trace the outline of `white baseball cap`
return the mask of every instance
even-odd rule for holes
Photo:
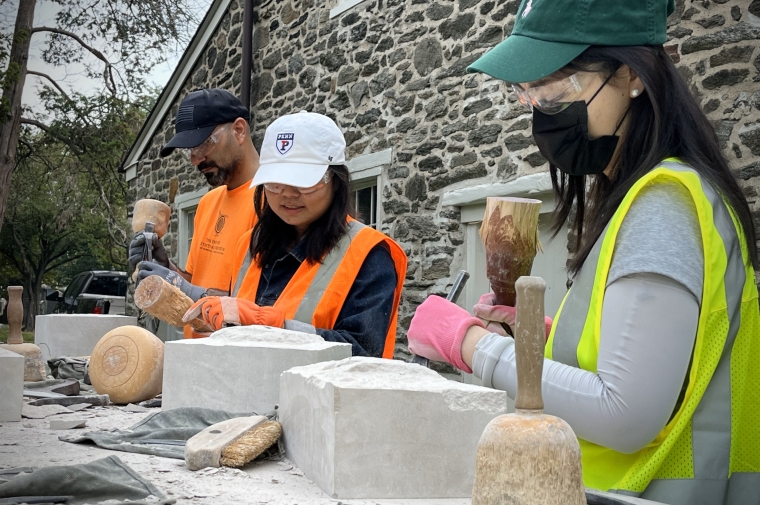
[[[322,178],[330,165],[344,165],[346,142],[343,134],[333,120],[321,114],[303,111],[277,118],[266,130],[260,154],[260,165],[251,183],[251,188],[266,183],[275,183],[304,188],[316,185]]]

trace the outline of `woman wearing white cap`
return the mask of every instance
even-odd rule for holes
[[[199,314],[217,329],[227,324],[266,325],[319,333],[325,340],[352,343],[354,355],[392,358],[394,348],[398,307],[407,261],[404,251],[389,237],[354,220],[348,169],[345,165],[345,138],[333,121],[324,115],[304,111],[278,118],[267,128],[261,151],[261,164],[251,184],[256,187],[254,206],[259,217],[256,226],[238,242],[236,268],[230,279],[232,297],[206,297],[188,310],[187,319]]]
[[[546,412],[565,419],[580,439],[584,482],[588,487],[641,497],[674,505],[760,504],[760,316],[753,267],[759,264],[750,208],[723,155],[713,129],[661,44],[667,40],[667,15],[675,8],[673,0],[524,0],[510,36],[469,68],[511,83],[515,96],[533,112],[533,138],[549,165],[557,199],[556,230],[563,230],[575,207],[576,252],[569,265],[574,282],[552,324],[546,348],[542,387]],[[419,306],[408,331],[409,349],[428,358],[446,360],[480,377],[486,385],[505,390],[514,399],[516,384],[514,341],[459,307],[435,296]],[[515,308],[494,306],[493,295],[485,295],[473,311],[486,321],[512,322]]]

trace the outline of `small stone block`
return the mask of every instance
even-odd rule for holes
[[[50,430],[67,430],[71,429],[82,428],[86,426],[86,420],[78,419],[80,420],[50,420]]]
[[[130,403],[125,406],[122,410],[126,412],[137,413],[149,412],[149,409],[146,408],[136,404]]]
[[[4,349],[0,349],[0,421],[20,421],[22,412],[23,399],[25,358],[19,354]]]
[[[291,368],[326,361],[346,358],[351,355],[351,344],[327,342],[317,335],[264,326],[239,326],[222,329],[205,338],[167,342],[165,347],[162,404],[164,410],[186,407],[200,407],[224,410],[228,412],[245,412],[262,414],[273,410],[279,398],[281,372]]]
[[[354,357],[348,359],[290,369],[282,374],[279,415],[287,457],[332,498],[349,499],[429,499],[470,497],[474,480],[476,448],[485,426],[495,417],[508,411],[506,392],[450,381],[423,366],[392,360]]]
[[[193,471],[208,467],[219,467],[222,450],[259,424],[267,420],[265,416],[250,416],[230,419],[208,427],[188,440],[185,447],[185,461],[188,468]]]
[[[89,356],[100,339],[107,333],[116,328],[127,325],[137,325],[137,318],[130,316],[99,314],[51,314],[35,316],[35,344],[40,346],[43,360],[59,357],[68,357]]]
[[[36,406],[28,404],[25,404],[22,409],[22,415],[24,418],[35,419],[42,419],[53,415],[62,414],[69,414],[73,412],[64,406],[56,405],[52,405]]]
[[[88,408],[92,406],[91,404],[85,403],[77,403],[79,404],[69,405],[67,408],[73,412],[77,412]]]

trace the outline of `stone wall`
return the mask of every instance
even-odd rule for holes
[[[399,343],[405,343],[405,331],[416,306],[431,293],[441,294],[461,265],[464,237],[458,208],[441,206],[440,199],[445,191],[495,181],[505,181],[548,169],[530,136],[530,114],[508,94],[503,84],[484,75],[464,73],[466,67],[510,32],[519,4],[518,0],[366,0],[331,20],[328,13],[335,0],[263,0],[256,7],[251,101],[254,143],[259,146],[267,125],[276,117],[304,109],[323,113],[335,119],[346,134],[350,158],[393,147],[393,162],[385,168],[388,184],[379,189],[384,218],[379,228],[399,242],[410,257],[400,315]],[[678,8],[670,20],[668,50],[716,128],[727,155],[749,199],[760,232],[760,74],[760,0],[678,1]],[[239,92],[241,11],[235,0],[182,95],[196,87],[219,86]],[[157,150],[171,135],[170,117],[166,117],[131,188],[133,198],[152,197],[170,201],[171,180],[177,178],[179,192],[193,191],[206,183],[178,154],[161,161]],[[176,255],[176,221],[166,243]]]

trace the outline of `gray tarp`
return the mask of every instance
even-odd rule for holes
[[[258,415],[254,413],[230,413],[218,410],[199,408],[180,408],[149,415],[128,429],[110,432],[88,432],[81,435],[71,433],[59,436],[59,440],[75,443],[93,442],[100,447],[113,450],[153,455],[184,460],[184,447],[187,440],[207,427],[232,418]],[[267,417],[274,418],[275,414],[273,410]]]
[[[57,503],[72,505],[90,504],[112,499],[121,500],[120,504],[173,504],[177,500],[165,498],[158,489],[115,456],[110,456],[87,464],[49,467],[38,469],[24,468],[19,470],[32,473],[17,473],[12,470],[4,470],[0,476],[0,504],[16,504],[31,501],[29,497],[58,497]],[[37,499],[34,503],[41,503]]]

